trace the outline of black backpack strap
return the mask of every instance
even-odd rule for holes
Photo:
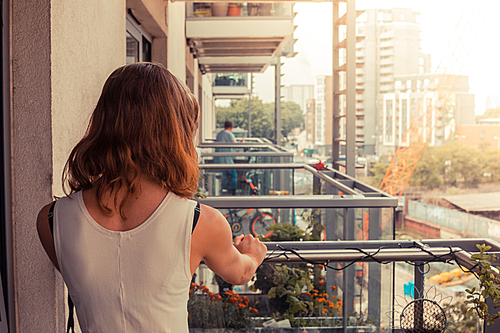
[[[70,329],[73,333],[75,332],[74,327],[74,305],[70,295],[68,294],[68,299],[69,315],[67,323],[67,328],[66,333],[70,333]],[[53,230],[53,221],[54,213],[53,213],[56,201],[54,201],[51,206],[49,210],[48,217],[49,225],[52,237],[53,238],[54,237]]]
[[[194,216],[193,221],[192,232],[193,232],[195,228],[199,218],[199,216],[201,212],[200,203],[197,203],[197,204],[194,210]]]
[[[69,315],[67,323],[67,328],[66,333],[70,333],[70,329],[73,333],[75,333],[74,324],[75,326],[74,319],[74,304],[68,292],[68,299]]]

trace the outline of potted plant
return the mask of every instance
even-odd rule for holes
[[[238,294],[231,290],[215,294],[212,292],[201,282],[199,285],[194,283],[191,284],[188,306],[189,317],[188,317],[190,332],[194,333],[203,332],[246,332],[251,330],[254,326],[253,316],[257,315],[258,311],[249,305],[249,298]]]
[[[230,16],[241,16],[241,3],[229,3],[228,8],[227,15]]]
[[[219,17],[223,16],[227,16],[228,10],[228,3],[226,2],[216,2],[212,3],[212,16],[217,16]]]
[[[474,311],[478,317],[485,321],[488,325],[500,317],[500,310],[496,313],[489,310],[489,307],[486,302],[489,298],[494,305],[494,309],[500,307],[500,276],[498,267],[495,267],[491,264],[499,258],[494,254],[491,256],[487,253],[492,247],[484,245],[476,245],[480,252],[472,255],[471,258],[471,262],[475,263],[479,270],[475,273],[479,280],[479,289],[474,288],[465,290],[468,294],[465,302],[469,307],[466,315]]]

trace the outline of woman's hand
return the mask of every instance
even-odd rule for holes
[[[234,240],[234,245],[238,251],[242,254],[248,255],[256,261],[257,267],[261,264],[265,257],[267,252],[267,247],[259,240],[251,235],[238,235]]]

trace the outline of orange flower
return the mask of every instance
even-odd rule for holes
[[[251,309],[252,313],[257,314],[258,314],[258,310],[254,308]]]
[[[194,293],[193,290],[190,289],[189,291],[189,295],[192,295]]]
[[[328,312],[328,310],[327,309],[323,309],[322,312],[323,314],[327,314]]]
[[[338,288],[336,286],[332,286],[331,288],[332,290],[336,290]]]
[[[322,286],[324,285],[324,281],[323,280],[319,280],[318,283],[321,287]]]
[[[325,293],[324,292],[323,297],[328,298],[329,298],[329,295]]]
[[[242,308],[243,308],[247,307],[243,304],[241,303],[237,305],[239,306],[237,307]]]

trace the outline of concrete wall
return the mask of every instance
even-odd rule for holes
[[[168,42],[168,49],[170,50],[168,53],[168,69],[184,83],[186,80],[186,68],[185,49],[186,45],[185,28],[185,2],[173,2],[169,3],[168,18],[169,33]]]
[[[51,23],[50,0],[20,1],[11,1],[11,79],[11,93],[12,195],[12,220],[14,256],[13,268],[15,281],[14,292],[16,307],[9,310],[15,312],[15,324],[18,332],[33,332],[37,331],[56,332],[62,331],[62,318],[58,318],[56,309],[61,309],[62,291],[61,281],[46,256],[38,240],[35,228],[37,209],[51,200],[52,190],[52,169],[51,92]]]
[[[38,240],[35,225],[36,217],[40,208],[51,201],[54,194],[61,195],[61,171],[70,150],[83,134],[89,115],[95,104],[104,80],[114,68],[125,63],[125,0],[74,0],[70,2],[63,0],[11,0],[11,55],[11,80],[12,201],[13,257],[15,308],[10,308],[15,314],[15,322],[10,324],[18,332],[60,332],[64,330],[65,317],[63,311],[65,302],[62,280],[46,256]]]
[[[59,196],[63,194],[61,190],[61,179],[63,167],[72,148],[83,136],[92,112],[96,104],[105,80],[114,69],[125,64],[125,21],[125,4],[123,0],[114,1],[100,0],[87,1],[81,0],[68,2],[63,0],[58,0],[52,2],[52,81],[52,115],[54,179],[54,194]]]

